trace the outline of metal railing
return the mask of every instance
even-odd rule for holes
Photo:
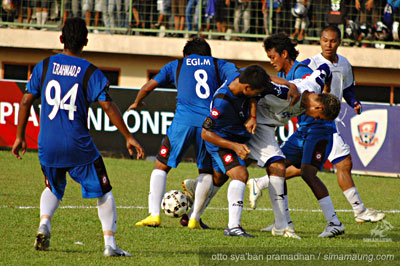
[[[307,14],[301,17],[294,8],[296,0],[264,0],[268,2],[256,0],[114,0],[34,0],[18,1],[18,6],[12,6],[13,0],[3,0],[0,27],[59,30],[67,17],[78,16],[86,19],[88,27],[92,32],[97,33],[140,35],[148,35],[164,37],[188,37],[196,35],[212,39],[257,41],[272,33],[285,32],[293,38],[297,38],[299,42],[312,44],[318,42],[320,31],[328,22],[327,16],[331,7],[329,0],[313,1],[306,1]],[[390,25],[387,29],[386,35],[374,33],[377,22],[382,20],[384,6],[374,6],[370,12],[360,12],[354,5],[354,1],[344,6],[347,10],[345,22],[341,27],[346,45],[370,46],[375,45],[380,48],[383,43],[385,47],[399,48],[400,41],[393,40]],[[369,26],[360,29],[352,29],[347,22],[353,21],[356,26],[360,26],[362,20],[367,20]],[[394,10],[393,15],[394,21],[400,21],[400,11]],[[210,5],[215,2],[215,6]],[[9,6],[4,4],[8,2]]]

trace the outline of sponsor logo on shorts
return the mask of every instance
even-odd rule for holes
[[[320,162],[322,161],[322,153],[320,152],[316,152],[315,157],[316,160]]]
[[[211,116],[214,118],[218,118],[218,117],[220,113],[217,109],[214,108],[211,112]]]
[[[51,186],[49,182],[47,177],[45,175],[45,183],[46,187],[48,187],[51,191]]]
[[[102,180],[103,185],[107,185],[108,183],[108,179],[106,175],[103,175]]]
[[[163,146],[160,150],[159,152],[159,156],[160,155],[164,157],[166,157],[168,152],[168,148],[167,148]]]
[[[232,154],[228,154],[223,157],[225,163],[228,164],[232,162],[233,162],[233,158]]]

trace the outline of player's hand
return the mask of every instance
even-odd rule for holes
[[[289,88],[287,101],[290,102],[289,106],[292,106],[296,104],[300,99],[301,94],[299,92],[296,85],[292,83],[289,82],[288,84]]]
[[[360,103],[356,101],[355,103],[354,101],[354,110],[356,114],[361,114],[361,110],[362,112],[361,108],[361,104]]]
[[[24,155],[26,151],[26,147],[27,147],[25,139],[21,139],[17,138],[14,143],[12,149],[12,153],[16,158],[21,159],[23,159],[22,158],[19,153],[20,149],[23,156]]]
[[[135,102],[129,106],[127,110],[136,110],[145,106],[147,105],[142,101],[137,103]]]
[[[257,122],[255,117],[251,117],[245,122],[244,126],[245,126],[247,131],[252,134],[255,134],[255,131],[257,126]]]
[[[250,149],[244,144],[236,143],[234,150],[239,157],[243,160],[245,160],[248,156],[250,153]]]
[[[133,157],[134,153],[133,149],[135,149],[137,154],[136,159],[144,159],[145,155],[144,149],[142,147],[133,137],[129,137],[126,142],[126,146],[131,157]]]

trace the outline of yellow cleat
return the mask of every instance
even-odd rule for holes
[[[135,224],[137,226],[141,226],[158,227],[160,225],[160,221],[161,221],[160,215],[155,216],[151,216],[151,215],[140,221]]]
[[[189,220],[188,227],[190,229],[202,229],[201,224],[200,226],[200,222],[199,222],[194,218],[193,218]]]

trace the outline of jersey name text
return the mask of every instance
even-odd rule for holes
[[[81,71],[81,67],[73,65],[61,65],[57,63],[53,62],[53,65],[52,74],[57,75],[66,76],[77,77],[77,76]]]

